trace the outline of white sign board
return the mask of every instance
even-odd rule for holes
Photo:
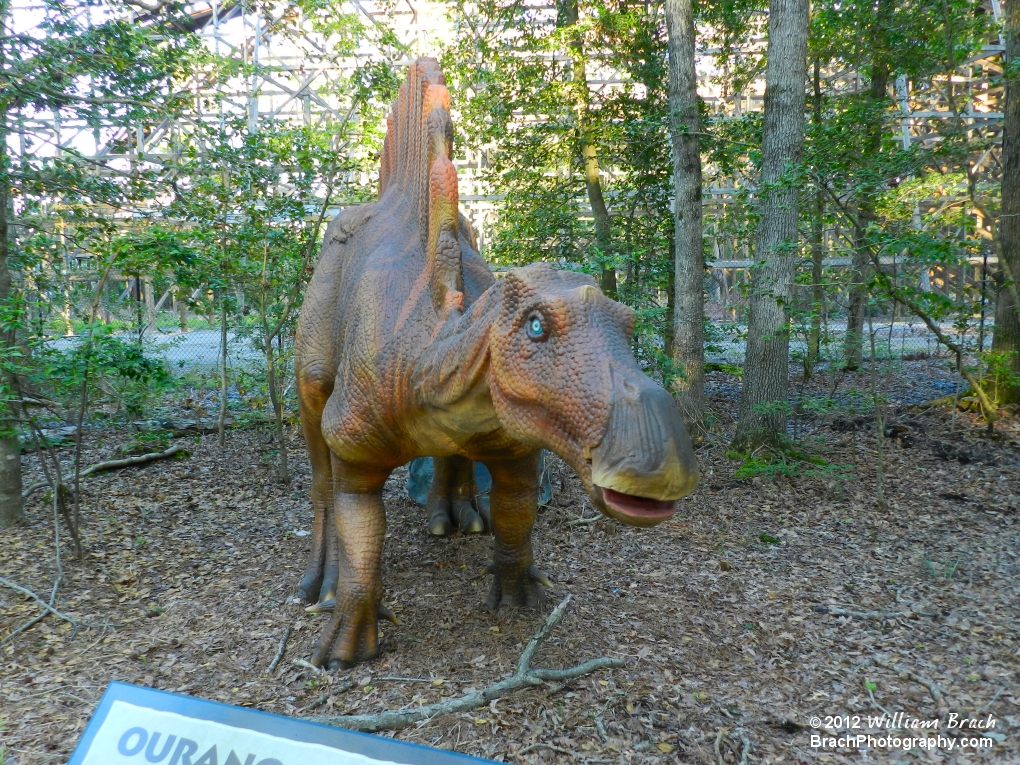
[[[466,765],[489,762],[458,754],[298,720],[121,683],[111,683],[68,765]]]

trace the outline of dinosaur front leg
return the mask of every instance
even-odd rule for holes
[[[374,658],[379,654],[377,617],[385,612],[381,607],[382,586],[380,564],[386,528],[382,491],[388,472],[368,473],[350,468],[334,458],[333,463],[334,485],[333,522],[337,545],[337,581],[335,606],[329,623],[321,634],[312,661],[319,666],[350,666],[357,662]]]
[[[312,609],[323,610],[333,606],[325,602],[333,597],[336,583],[336,551],[331,539],[333,535],[330,530],[333,501],[333,482],[330,451],[320,431],[321,411],[323,403],[322,394],[316,396],[317,391],[313,390],[299,398],[302,420],[312,471],[311,501],[314,515],[312,529],[311,552],[307,566],[298,588],[298,595],[304,602],[312,604]]]
[[[490,497],[491,522],[494,538],[492,572],[494,579],[487,600],[487,605],[492,611],[507,606],[540,608],[544,599],[538,583],[549,585],[548,577],[534,565],[531,535],[537,512],[538,488],[538,452],[512,461],[485,463],[492,475],[493,482]]]
[[[428,495],[427,506],[429,517],[428,529],[430,534],[437,536],[448,536],[456,527],[465,533],[480,533],[485,530],[485,523],[474,507],[473,502],[475,494],[474,466],[471,460],[463,457],[454,456],[433,459],[434,470],[433,479]]]

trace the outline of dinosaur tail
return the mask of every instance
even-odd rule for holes
[[[432,299],[438,313],[443,314],[448,302],[462,300],[463,286],[461,251],[458,235],[458,193],[456,172],[452,162],[453,124],[449,113],[450,95],[438,63],[434,59],[422,57],[413,64],[387,119],[387,131],[381,160],[379,194],[380,198],[393,187],[401,189],[406,200],[417,209],[422,248],[426,255],[426,267],[429,271]]]

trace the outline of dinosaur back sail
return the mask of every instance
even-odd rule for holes
[[[463,292],[461,252],[458,236],[458,195],[456,171],[452,163],[453,124],[449,112],[450,98],[441,69],[435,59],[422,57],[413,64],[387,119],[388,128],[381,160],[379,194],[380,198],[394,187],[399,188],[413,209],[417,209],[422,248],[426,254],[433,304],[442,314],[449,291]]]

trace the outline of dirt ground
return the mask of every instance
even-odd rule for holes
[[[723,439],[709,438],[699,451],[703,480],[675,518],[652,530],[633,530],[595,516],[575,476],[560,466],[553,502],[540,511],[535,537],[536,559],[555,581],[546,610],[572,592],[572,610],[538,655],[536,666],[565,667],[599,655],[624,658],[626,668],[596,672],[567,686],[525,690],[470,713],[442,718],[396,733],[398,738],[510,763],[619,763],[1020,762],[1019,610],[1020,598],[1020,420],[1006,419],[989,439],[973,416],[941,410],[898,417],[884,456],[886,510],[877,505],[875,434],[871,421],[822,416],[800,417],[804,450],[830,465],[801,465],[799,476],[733,478],[741,463],[727,457]],[[222,451],[212,436],[191,441],[191,457],[89,478],[84,484],[84,563],[73,562],[66,544],[57,608],[83,623],[77,628],[51,616],[0,648],[0,763],[31,765],[66,761],[108,682],[119,680],[296,717],[372,712],[438,701],[505,678],[546,613],[488,613],[483,609],[490,538],[427,536],[424,511],[407,500],[399,473],[385,495],[390,523],[384,558],[385,603],[400,617],[401,627],[385,626],[387,652],[375,662],[322,676],[291,662],[308,658],[325,617],[307,614],[291,599],[309,547],[309,474],[298,432],[292,431],[294,479],[287,487],[272,478],[273,447],[269,431],[236,430]],[[0,533],[0,575],[44,595],[55,578],[52,517],[40,491],[29,504],[27,525]],[[883,731],[867,719],[884,711],[939,722],[947,749],[827,748],[812,745],[812,733],[828,736],[849,723],[855,733],[924,737],[923,729]],[[37,604],[0,586],[0,639],[39,613]],[[950,719],[994,720],[991,748],[960,748],[980,732],[947,728]],[[85,451],[84,465],[108,458],[131,434],[108,430]],[[715,375],[709,389],[722,430],[736,407],[725,378]],[[278,672],[264,674],[287,626],[293,631]],[[38,478],[37,461],[25,457],[28,481]],[[852,377],[839,384],[865,390],[868,380]],[[910,372],[928,384],[945,372]]]

